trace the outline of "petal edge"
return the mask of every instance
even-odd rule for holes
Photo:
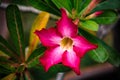
[[[71,68],[77,75],[80,75],[80,68],[79,70],[80,63],[80,59],[72,49],[71,51],[67,52],[69,51],[65,51],[62,57],[62,61],[63,65],[64,65]]]
[[[49,71],[47,70],[52,66],[61,62],[62,60],[62,58],[63,50],[58,46],[56,47],[53,48],[53,47],[46,50],[44,54],[44,55],[39,58],[40,63],[42,64],[45,70],[45,71]]]
[[[68,18],[67,14],[65,10],[65,9],[62,8],[61,11],[62,15],[61,19],[57,22],[57,29],[59,32],[59,34],[60,32],[62,36],[73,37],[71,36],[76,36],[77,34],[77,30],[78,30],[76,25],[74,24],[70,18]]]

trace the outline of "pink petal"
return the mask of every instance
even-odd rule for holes
[[[72,21],[70,18],[68,18],[66,11],[63,9],[61,9],[62,15],[61,19],[57,22],[57,28],[59,32],[59,34],[60,32],[62,36],[66,36],[69,37],[77,35],[77,27]]]
[[[61,38],[59,34],[59,32],[58,34],[55,28],[50,28],[47,30],[48,29],[43,29],[39,31],[37,30],[36,29],[35,33],[39,38],[42,44],[47,47],[51,46],[55,46],[59,44],[57,43],[60,43]]]
[[[39,60],[44,67],[46,72],[47,70],[48,72],[48,69],[52,66],[61,62],[62,60],[62,54],[65,52],[58,46],[56,47],[52,47],[46,50],[43,56],[42,57],[41,56]]]
[[[74,44],[73,48],[75,52],[76,52],[79,57],[83,57],[85,53],[89,51],[97,48],[98,46],[94,44],[93,44],[86,39],[82,36],[78,36],[74,38],[73,37]]]
[[[73,71],[79,75],[80,73],[80,68],[79,70],[80,63],[80,59],[73,50],[69,51],[65,51],[62,58],[62,62],[64,65],[69,67],[72,68]]]
[[[98,11],[92,14],[95,14],[95,16],[98,16],[102,14],[104,12],[102,11]]]

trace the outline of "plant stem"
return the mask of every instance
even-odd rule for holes
[[[57,73],[57,75],[56,80],[63,80],[64,74],[63,72],[61,72]]]

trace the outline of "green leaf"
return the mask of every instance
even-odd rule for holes
[[[85,37],[91,42],[98,45],[98,48],[89,52],[88,53],[92,59],[96,61],[101,63],[105,62],[108,58],[109,55],[107,54],[109,54],[105,47],[104,46],[102,41],[97,38],[86,32],[81,29],[79,29],[79,33],[83,35]]]
[[[60,11],[57,11],[59,10],[54,8],[53,10],[53,6],[51,9],[52,4],[50,7],[49,5],[51,4],[47,5],[49,4],[42,0],[28,0],[29,4],[38,9],[43,11],[47,11],[48,12],[56,15],[60,15]]]
[[[0,64],[11,63],[11,62],[8,57],[2,56],[0,56]]]
[[[38,59],[41,54],[45,51],[45,48],[43,47],[39,47],[41,48],[36,49],[30,56],[27,61],[28,65],[28,67],[32,67],[36,65],[37,64],[39,64],[39,59]]]
[[[85,28],[89,30],[96,31],[98,31],[99,27],[99,25],[95,22],[91,20],[84,20],[86,21],[81,21],[80,24],[83,28]]]
[[[72,13],[72,8],[73,8],[72,4],[70,0],[52,0],[55,5],[60,9],[60,8],[64,8],[68,10],[69,13]]]
[[[47,6],[48,6],[59,14],[60,12],[60,11],[57,7],[52,1],[53,0],[45,0],[46,4],[47,2]]]
[[[94,8],[92,12],[98,11],[101,10],[116,9],[120,9],[120,0],[107,0],[97,5],[96,8]]]
[[[100,44],[98,44],[98,48],[95,50],[91,50],[93,51],[88,52],[91,58],[92,58],[96,61],[100,63],[104,63],[108,58],[109,55],[108,54],[107,50]],[[99,42],[98,41],[98,43],[99,43]]]
[[[91,1],[92,0],[73,0],[75,1],[74,4],[75,5],[77,6],[77,10],[76,8],[78,14],[80,15],[86,8]]]
[[[17,6],[15,5],[9,5],[6,10],[6,16],[8,29],[13,42],[14,42],[15,48],[16,46],[17,53],[23,57],[24,57],[25,48],[24,37],[22,24],[20,12]]]
[[[12,73],[3,78],[0,80],[15,80],[16,76],[15,73]]]
[[[10,57],[15,61],[18,59],[18,56],[15,51],[12,47],[2,36],[0,36],[0,51],[4,52],[2,54],[5,54]],[[1,53],[0,53],[1,54]]]
[[[9,73],[15,72],[15,68],[9,64],[5,63],[0,63],[0,73],[4,74]]]
[[[22,5],[28,5],[27,2],[27,0],[11,0],[12,3]]]
[[[98,23],[99,24],[109,24],[115,22],[117,19],[117,15],[115,11],[104,11],[101,15],[97,17],[92,19],[94,21]]]
[[[86,55],[85,53],[85,55],[81,60],[80,64],[80,68],[84,68],[90,66],[98,64],[98,63],[91,58],[88,52]]]
[[[104,45],[107,50],[109,54],[109,57],[107,61],[117,67],[119,67],[120,65],[120,54],[114,49],[109,46],[108,47],[105,43]]]
[[[48,71],[49,72],[45,72],[45,71],[42,66],[37,66],[29,69],[29,71],[30,71],[32,75],[34,80],[40,80],[38,79],[45,80],[50,80],[48,79],[56,77],[56,74],[59,72],[67,72],[71,70],[72,69],[68,69],[70,68],[63,66],[62,64],[58,64],[56,65],[51,67]],[[43,76],[38,76],[41,75]]]
[[[78,13],[79,9],[80,8],[81,8],[82,1],[83,2],[85,1],[79,0],[75,0],[73,1],[74,5],[74,8]]]
[[[115,66],[119,66],[120,64],[120,56],[116,51],[101,40],[87,32],[79,28],[79,33],[83,35],[85,37],[90,41],[94,43],[98,44],[98,48],[96,50],[97,53],[98,51],[97,55],[96,54],[95,52],[94,54],[94,51],[87,53],[90,54],[90,57],[94,60],[98,62],[102,62],[102,63],[106,61],[107,59],[107,61]],[[97,58],[97,57],[98,54],[99,58]],[[93,55],[94,55],[93,57],[92,55]],[[95,56],[95,54],[96,56],[95,58]]]

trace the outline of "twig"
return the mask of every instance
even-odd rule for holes
[[[63,80],[64,74],[63,72],[61,72],[57,73],[57,75],[56,80]]]
[[[101,25],[97,33],[97,36],[101,39],[103,39],[113,28],[117,25],[115,24],[119,22],[118,21],[120,18],[120,14],[118,14],[118,20],[115,22],[111,24],[107,25]]]
[[[17,5],[21,11],[25,12],[29,12],[36,13],[37,14],[41,12],[41,11],[34,8],[30,6],[27,6]],[[1,3],[0,8],[6,9],[8,5],[11,5],[8,3]]]
[[[101,25],[97,33],[97,36],[101,39],[102,39],[115,27],[116,23],[109,25]]]
[[[103,75],[117,71],[117,69],[112,65],[108,63],[103,63],[105,64],[98,64],[91,66],[81,69],[81,75],[75,75],[73,71],[71,74],[71,72],[66,75],[65,76],[63,80],[92,80],[90,78],[101,75]]]

